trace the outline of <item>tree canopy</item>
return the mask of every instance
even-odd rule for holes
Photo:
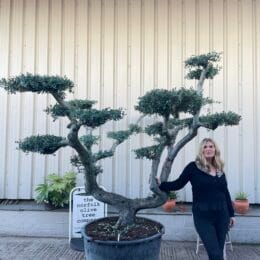
[[[95,108],[96,101],[85,99],[66,100],[66,91],[71,92],[74,86],[73,82],[65,77],[55,76],[46,76],[27,74],[0,80],[0,86],[13,95],[18,92],[33,92],[39,94],[48,93],[53,96],[57,103],[46,108],[45,112],[56,120],[61,117],[67,117],[69,121],[67,127],[69,131],[67,136],[41,135],[35,135],[19,141],[19,149],[25,152],[35,152],[43,154],[51,154],[63,147],[70,146],[78,153],[70,160],[74,165],[80,167],[84,171],[86,193],[91,194],[97,199],[114,206],[119,210],[119,218],[117,226],[130,225],[134,222],[135,216],[138,211],[145,208],[151,208],[159,206],[167,199],[167,195],[158,188],[157,176],[163,181],[167,180],[171,172],[173,162],[180,150],[197,135],[199,127],[214,130],[221,126],[229,126],[238,125],[241,119],[240,115],[230,111],[202,114],[202,107],[215,102],[211,98],[203,96],[203,84],[206,79],[213,79],[218,73],[220,69],[218,63],[220,59],[220,53],[212,52],[207,54],[192,56],[184,62],[188,71],[187,78],[196,80],[197,85],[193,88],[154,89],[146,93],[138,99],[135,109],[140,113],[140,119],[126,129],[108,132],[106,137],[112,140],[111,147],[101,150],[93,147],[98,147],[101,137],[93,134],[93,130],[110,121],[118,121],[126,115],[122,108]],[[153,144],[135,150],[137,159],[148,159],[152,161],[151,169],[146,169],[150,177],[150,189],[154,194],[145,198],[131,199],[102,189],[97,182],[97,175],[102,172],[102,168],[98,161],[113,156],[118,146],[134,134],[146,134],[152,138]],[[141,124],[143,117],[150,117],[155,120],[149,120],[149,124]],[[83,126],[86,130],[85,134],[80,136],[79,131]],[[166,151],[166,156],[162,157],[163,151]],[[177,138],[182,130],[181,138]]]

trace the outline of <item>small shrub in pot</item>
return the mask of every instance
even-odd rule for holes
[[[36,193],[36,197],[35,199],[37,203],[44,203],[50,206],[50,208],[54,207],[55,208],[59,208],[68,207],[69,203],[69,201],[70,191],[75,187],[76,183],[76,173],[72,172],[66,172],[63,177],[53,173],[54,174],[49,174],[45,179],[45,183],[39,184],[35,189]]]
[[[235,212],[239,214],[246,214],[248,212],[249,208],[248,194],[244,192],[238,192],[237,194],[236,192],[234,204]]]

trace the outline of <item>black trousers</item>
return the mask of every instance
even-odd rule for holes
[[[197,209],[193,211],[193,216],[195,227],[204,245],[208,255],[209,260],[222,260],[224,259],[223,255],[223,251],[227,232],[229,227],[229,222],[230,220],[227,208],[219,210],[212,210],[204,211]]]

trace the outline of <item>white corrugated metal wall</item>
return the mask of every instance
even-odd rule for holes
[[[174,165],[173,179],[178,175],[185,164],[194,158],[199,140],[208,135],[214,137],[220,145],[226,164],[226,170],[232,195],[241,189],[250,194],[250,202],[260,203],[260,167],[259,152],[260,140],[259,136],[260,124],[260,92],[257,88],[260,72],[260,0],[73,0],[0,0],[0,78],[27,72],[42,74],[65,75],[76,83],[75,97],[98,100],[99,107],[125,107],[129,116],[122,122],[105,126],[99,133],[104,137],[107,130],[124,127],[138,117],[133,108],[138,97],[152,88],[167,88],[193,85],[195,82],[184,80],[185,72],[183,62],[187,56],[208,52],[214,50],[223,52],[222,71],[214,80],[205,84],[205,93],[222,103],[213,105],[207,108],[212,111],[232,110],[242,115],[243,119],[239,127],[221,128],[213,133],[203,130],[199,132],[199,136],[182,151]],[[59,151],[56,156],[26,155],[16,150],[15,141],[32,134],[42,134],[46,133],[61,134],[67,131],[63,119],[54,123],[43,112],[46,106],[53,102],[52,97],[27,94],[7,95],[0,89],[0,121],[1,125],[0,140],[0,198],[32,198],[35,185],[43,181],[44,176],[53,172],[62,174],[72,168],[69,164],[70,150],[66,149]],[[120,147],[115,158],[106,160],[103,164],[105,169],[99,179],[105,187],[132,197],[145,195],[148,191],[149,161],[135,161],[130,149],[149,142],[146,137],[135,137]],[[192,196],[188,186],[181,194],[181,198],[190,201]],[[107,140],[103,139],[102,146],[106,146]]]

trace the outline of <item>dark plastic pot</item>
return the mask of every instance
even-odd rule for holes
[[[162,227],[161,233],[158,233],[152,236],[147,238],[129,241],[106,241],[94,240],[86,234],[85,229],[86,231],[86,226],[91,223],[87,223],[82,229],[82,233],[84,241],[84,248],[86,260],[158,260],[160,252],[161,238],[164,232],[164,227]]]

